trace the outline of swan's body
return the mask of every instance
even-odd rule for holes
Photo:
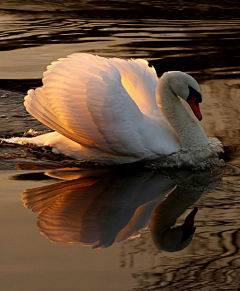
[[[40,121],[56,131],[32,138],[17,138],[10,141],[32,143],[42,146],[53,146],[53,153],[61,153],[76,159],[109,164],[117,164],[133,162],[146,159],[155,159],[162,155],[168,155],[183,148],[192,148],[206,146],[209,141],[203,129],[187,111],[180,100],[179,96],[186,101],[192,101],[191,106],[197,117],[201,120],[201,116],[198,106],[201,98],[199,84],[190,76],[181,72],[167,72],[158,80],[155,70],[149,67],[147,61],[141,60],[123,60],[115,58],[111,59],[81,53],[72,55],[52,63],[44,74],[43,86],[35,90],[29,90],[24,104],[28,112]]]

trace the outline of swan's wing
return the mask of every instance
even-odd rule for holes
[[[154,67],[149,67],[147,61],[142,59],[130,60],[125,60],[114,58],[109,60],[113,65],[117,67],[121,75],[121,80],[123,85],[128,93],[137,105],[141,112],[151,118],[155,116],[159,117],[163,115],[160,112],[156,102],[156,88],[158,79]]]
[[[60,120],[57,117],[51,108],[46,98],[42,88],[37,88],[35,91],[32,89],[28,91],[28,95],[25,97],[25,101],[24,104],[28,112],[38,120],[47,126],[68,138],[85,146],[94,146],[94,143],[90,140],[88,140],[78,135],[73,131],[69,129],[65,128],[65,124]]]
[[[118,63],[117,59],[111,60],[86,54],[76,54],[52,63],[44,74],[42,90],[36,90],[34,94],[29,94],[26,98],[25,105],[28,111],[35,117],[47,125],[69,138],[81,144],[91,146],[95,146],[106,152],[114,154],[137,156],[142,156],[142,152],[146,150],[141,146],[143,138],[142,132],[146,125],[146,120],[134,101],[129,95],[122,83],[119,70],[114,63]],[[140,62],[136,61],[137,66],[141,67]]]
[[[128,93],[137,105],[141,112],[151,117],[153,115],[162,116],[158,108],[156,101],[156,94],[155,94],[158,78],[154,67],[149,67],[147,61],[142,59],[129,60],[125,60],[117,58],[112,58],[108,59],[102,58],[87,54],[81,54],[77,53],[69,56],[69,57],[80,61],[84,58],[91,62],[96,62],[96,57],[98,62],[104,62],[109,63],[116,67],[119,71],[121,75],[121,82],[124,87]]]

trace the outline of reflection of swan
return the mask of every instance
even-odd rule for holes
[[[103,173],[91,171],[85,173],[85,178],[76,179],[34,189],[24,190],[23,196],[24,205],[35,213],[39,213],[38,222],[39,231],[55,243],[91,245],[95,248],[109,247],[112,243],[139,236],[141,230],[149,226],[151,214],[151,229],[154,241],[160,249],[171,251],[181,249],[190,242],[193,232],[193,222],[194,215],[190,215],[186,220],[185,228],[176,232],[169,229],[180,215],[201,196],[209,183],[216,178],[213,174],[202,175],[196,174],[189,178],[189,173],[179,173],[178,178],[182,177],[184,181],[188,180],[188,188],[176,187],[174,182],[162,175],[155,172],[140,172],[123,169],[123,171],[109,170],[104,169]],[[59,179],[73,177],[73,171],[65,170],[60,170]],[[191,179],[196,179],[196,175],[200,175],[199,180],[202,187],[189,185]],[[58,170],[47,172],[48,176],[58,177]],[[175,190],[162,202],[166,194],[174,189]],[[76,172],[75,178],[80,175],[81,171]],[[188,179],[183,178],[188,174]],[[175,235],[180,235],[177,239]],[[174,232],[173,236],[169,234]]]
[[[194,226],[194,218],[197,212],[197,208],[194,208],[189,215],[185,218],[185,222],[181,226],[173,227],[175,224],[178,217],[183,214],[186,209],[197,201],[206,190],[211,191],[216,188],[219,183],[219,179],[221,175],[221,170],[218,168],[213,168],[210,172],[206,171],[196,172],[172,172],[171,178],[179,185],[167,197],[166,199],[155,208],[152,214],[150,226],[153,240],[158,248],[158,249],[170,252],[179,251],[187,247],[191,242],[196,228]]]
[[[193,225],[195,215],[197,211],[197,208],[194,208],[192,212],[187,216],[183,225],[177,227],[171,228],[175,224],[177,219],[185,210],[199,199],[203,193],[203,191],[195,191],[184,188],[177,187],[167,198],[167,199],[158,205],[154,210],[151,221],[150,227],[152,234],[153,240],[158,248],[162,250],[172,252],[181,250],[188,246],[192,240],[195,229]]]
[[[42,146],[53,146],[53,153],[62,153],[77,159],[110,164],[116,164],[133,162],[145,159],[155,159],[161,155],[168,155],[182,148],[194,148],[208,145],[209,141],[202,128],[187,111],[178,97],[180,97],[190,105],[197,118],[201,120],[199,104],[202,100],[199,86],[195,79],[182,72],[167,72],[158,80],[154,68],[148,67],[148,63],[143,60],[137,60],[127,61],[115,58],[111,59],[81,53],[72,55],[51,64],[44,74],[43,87],[28,91],[25,101],[25,105],[29,113],[57,132],[50,133],[32,138],[13,138],[11,142],[24,141]]]
[[[91,245],[95,247],[109,247],[115,240],[120,241],[138,235],[140,230],[148,226],[151,213],[155,206],[162,201],[166,193],[172,190],[175,186],[173,182],[161,175],[158,175],[153,172],[135,172],[131,174],[129,171],[117,172],[113,170],[109,170],[98,177],[94,177],[94,171],[89,172],[89,178],[85,178],[63,182],[39,188],[27,190],[23,191],[23,199],[25,206],[34,212],[39,213],[38,224],[40,231],[52,241],[58,243],[78,244]],[[136,209],[142,207],[141,211],[143,215],[143,218]],[[60,173],[60,178],[63,179],[63,169]],[[53,176],[57,178],[57,172],[55,169]],[[127,226],[129,222],[131,226],[129,230]],[[51,170],[47,175],[52,176]],[[66,170],[65,177],[69,177]]]

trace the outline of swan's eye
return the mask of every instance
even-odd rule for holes
[[[201,93],[199,92],[189,85],[188,84],[189,90],[189,95],[187,99],[187,102],[192,99],[195,99],[196,97],[196,103],[201,103],[202,101]]]

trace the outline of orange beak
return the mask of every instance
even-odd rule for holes
[[[199,104],[197,101],[197,97],[195,98],[191,98],[193,99],[188,100],[188,102],[191,108],[195,115],[198,119],[200,122],[202,119],[202,115],[200,111]]]

